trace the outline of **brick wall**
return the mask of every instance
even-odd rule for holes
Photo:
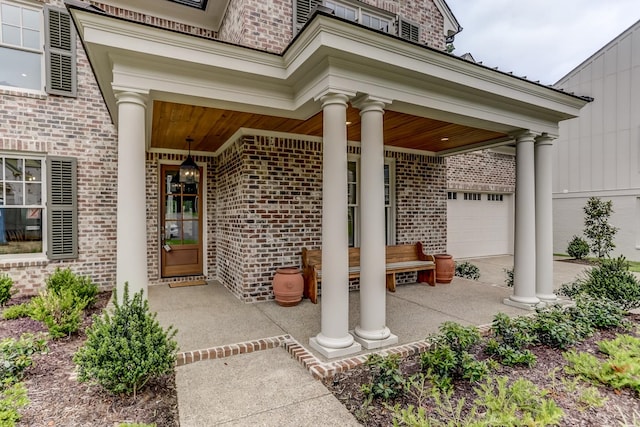
[[[300,265],[300,252],[302,247],[317,249],[321,248],[322,198],[322,146],[320,142],[260,136],[246,136],[229,147],[218,159],[217,219],[218,279],[243,301],[258,301],[272,298],[271,283],[275,269],[281,266]],[[397,243],[424,242],[429,252],[442,252],[446,247],[446,200],[444,159],[386,151],[386,156],[396,159]],[[415,281],[415,273],[398,278],[400,283]],[[359,155],[359,147],[349,146],[348,154]],[[350,289],[358,289],[358,280],[350,282]]]
[[[274,53],[281,53],[293,38],[293,0],[289,1],[275,0],[235,0],[230,3],[219,33],[219,39],[225,41]],[[444,20],[439,10],[431,0],[365,0],[361,2],[400,16],[420,26],[420,42],[439,50],[445,50]]]
[[[446,161],[447,169],[447,188],[455,190],[467,190],[487,192],[507,193],[511,193],[515,191],[515,156],[513,155],[499,153],[488,150],[475,152],[447,157]]]
[[[29,95],[19,91],[0,90],[0,151],[28,152],[32,154],[72,156],[78,159],[78,217],[79,255],[77,260],[52,262],[41,258],[36,262],[27,258],[0,259],[0,271],[9,274],[14,280],[16,288],[24,294],[34,294],[44,284],[44,280],[58,267],[64,268],[68,267],[77,273],[90,276],[103,289],[112,288],[115,282],[117,142],[116,132],[97,86],[82,46],[77,42],[77,98],[71,98],[48,95]],[[52,1],[48,3],[63,7],[62,2]]]

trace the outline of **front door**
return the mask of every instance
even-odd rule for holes
[[[160,186],[161,202],[161,273],[162,277],[202,275],[203,271],[202,218],[202,199],[201,195],[202,187],[201,182],[191,184],[179,183],[179,165],[162,165]]]

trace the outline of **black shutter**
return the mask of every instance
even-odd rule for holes
[[[49,260],[78,258],[77,230],[77,162],[76,158],[58,157],[47,157],[47,180],[48,194],[47,203],[48,207],[47,211],[48,243],[47,253]]]
[[[76,97],[76,45],[75,30],[72,24],[70,15],[64,10],[46,6],[45,9],[45,35],[46,39],[45,46],[46,77],[47,75],[46,88],[47,93],[72,97]]]
[[[296,22],[296,32],[302,28],[307,21],[311,12],[315,10],[316,7],[322,4],[322,0],[296,0],[295,3],[296,8],[295,12]]]
[[[419,26],[408,21],[401,19],[399,23],[399,34],[401,38],[414,42],[418,43],[420,41],[419,34],[420,36],[419,30]]]

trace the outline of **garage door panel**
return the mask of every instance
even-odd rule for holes
[[[482,193],[482,200],[448,200],[447,208],[448,222],[448,251],[456,258],[461,258],[510,254],[512,250],[513,222],[511,204],[511,196],[503,195],[503,201],[493,201],[487,200],[487,195]]]

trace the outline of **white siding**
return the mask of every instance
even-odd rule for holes
[[[582,235],[583,214],[582,209],[590,195],[614,200],[615,225],[621,229],[616,238],[617,252],[636,260],[640,260],[640,252],[636,247],[640,239],[640,208],[637,201],[640,196],[640,20],[618,37],[588,59],[556,84],[557,88],[580,95],[593,97],[594,101],[583,108],[578,118],[560,123],[560,135],[554,146],[553,179],[554,203],[554,252],[565,252],[568,241],[575,234]]]

